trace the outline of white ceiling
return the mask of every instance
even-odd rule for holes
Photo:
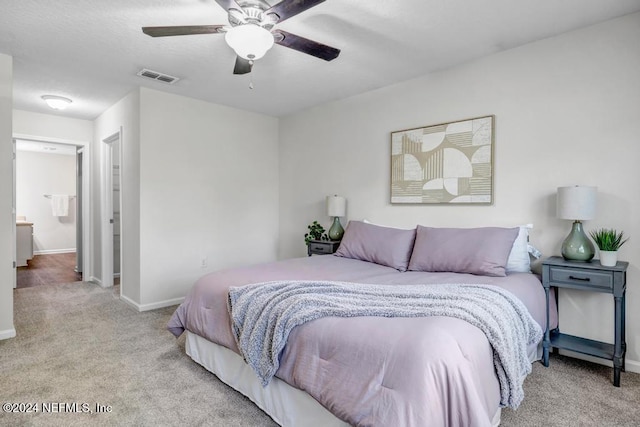
[[[255,64],[253,73],[241,76],[232,74],[235,56],[221,34],[152,38],[141,33],[141,26],[227,24],[227,13],[213,0],[0,0],[0,52],[14,57],[14,107],[20,109],[92,120],[138,85],[243,109],[278,116],[402,81],[520,45],[640,10],[640,0],[535,0],[329,0],[281,23],[277,28],[341,49],[340,57],[330,63],[281,46],[275,46]],[[143,67],[181,78],[175,85],[168,85],[144,79],[135,75]],[[45,94],[62,95],[75,101],[65,112],[55,113],[39,98]],[[250,76],[256,88],[249,89]]]

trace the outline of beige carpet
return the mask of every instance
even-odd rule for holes
[[[231,389],[191,360],[184,352],[184,341],[176,339],[164,328],[175,307],[139,314],[117,298],[112,290],[105,290],[93,284],[78,282],[70,284],[53,285],[15,290],[15,324],[18,335],[15,339],[0,341],[0,390],[2,402],[69,402],[86,403],[94,410],[96,403],[113,407],[111,413],[75,414],[51,413],[9,414],[0,412],[0,426],[28,425],[65,426],[77,425],[168,426],[190,425],[227,426],[264,426],[275,425],[271,419],[244,397]]]
[[[53,410],[56,403],[77,403],[80,411],[85,403],[93,413],[41,413],[17,414],[0,412],[0,425],[66,426],[71,425],[130,425],[153,426],[203,425],[210,426],[274,426],[273,421],[245,398],[225,385],[185,355],[183,339],[176,339],[164,328],[174,308],[137,313],[119,300],[113,290],[104,290],[95,285],[79,282],[15,290],[16,339],[0,341],[0,402],[37,403],[41,411],[43,401]],[[554,355],[549,369],[536,362],[525,384],[525,401],[517,411],[503,409],[502,426],[640,426],[640,374],[622,373],[622,388],[611,386],[611,369]],[[95,404],[111,405],[111,413],[95,413]]]
[[[621,373],[621,387],[617,388],[612,385],[612,368],[567,357],[551,355],[550,365],[547,369],[540,362],[534,362],[533,371],[524,382],[525,399],[517,410],[502,409],[502,426],[534,427],[547,426],[592,426],[605,427],[640,426],[640,374],[625,372]]]

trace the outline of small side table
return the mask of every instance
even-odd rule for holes
[[[329,241],[315,240],[311,240],[307,246],[308,250],[308,257],[314,254],[321,255],[332,254],[336,252],[339,246],[340,241]]]
[[[543,365],[549,367],[549,348],[564,349],[613,361],[614,369],[613,385],[620,387],[620,372],[625,369],[626,338],[625,331],[625,302],[627,262],[617,262],[616,266],[610,267],[602,266],[598,259],[590,262],[574,262],[565,260],[561,257],[550,257],[542,263],[542,282],[545,290],[547,307],[546,313],[547,325],[543,340]],[[549,292],[551,287],[555,288],[557,302],[557,288],[564,288],[595,292],[608,293],[613,294],[615,306],[615,322],[614,345],[602,342],[560,333],[559,328],[549,331]]]

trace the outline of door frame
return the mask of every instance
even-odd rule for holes
[[[82,212],[76,213],[82,216],[83,230],[82,235],[83,246],[82,251],[82,257],[84,261],[84,267],[82,273],[82,281],[88,281],[92,278],[93,270],[92,253],[91,249],[92,247],[93,223],[91,217],[91,193],[90,189],[91,163],[92,153],[90,141],[80,141],[33,135],[13,133],[13,141],[20,140],[69,145],[84,148],[83,160],[82,191],[83,204],[82,205]],[[14,161],[14,173],[13,188],[15,193],[16,188],[15,175],[16,167]],[[15,237],[16,230],[15,216],[14,212],[13,228]],[[15,253],[15,247],[16,243],[14,238],[13,244]],[[14,278],[18,270],[14,269]]]
[[[12,149],[13,153],[12,166],[13,177],[12,200],[12,222],[13,262],[12,287],[15,289],[17,286],[17,244],[16,205],[16,139],[15,136],[12,140]]]
[[[76,206],[80,205],[80,210],[84,210],[84,205],[88,202],[84,200],[84,186],[83,188],[84,180],[84,163],[85,147],[80,147],[76,146],[76,151],[75,155],[76,161]],[[84,262],[84,243],[83,236],[84,230],[83,215],[78,215],[76,222],[76,272],[82,273]],[[83,250],[78,251],[78,247]],[[78,179],[79,176],[82,179]]]
[[[111,287],[114,285],[113,232],[113,148],[113,143],[118,143],[118,163],[120,166],[120,174],[122,174],[122,126],[119,130],[101,141],[101,160],[100,164],[101,172],[101,184],[100,188],[101,214],[100,218],[101,224],[101,274],[100,285],[103,287]],[[124,275],[122,269],[122,232],[120,232],[120,294],[122,295],[124,279]],[[120,218],[120,226],[122,230],[122,176],[120,176],[120,190],[119,194]]]

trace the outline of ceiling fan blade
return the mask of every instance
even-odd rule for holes
[[[240,6],[233,0],[215,0],[223,9],[227,11],[231,8],[239,9],[241,10]]]
[[[338,57],[340,50],[290,33],[280,30],[276,30],[272,32],[276,35],[275,39],[275,43],[316,57],[326,61],[330,61]]]
[[[268,9],[263,13],[268,14],[274,13],[278,15],[279,19],[278,22],[281,22],[319,4],[326,0],[284,0],[279,3]]]
[[[233,74],[246,74],[252,71],[253,61],[248,60],[243,58],[239,56],[237,56],[234,69]]]
[[[172,26],[150,27],[142,27],[142,31],[146,34],[153,37],[177,36],[184,35],[209,34],[220,33],[224,26],[225,25],[199,25],[197,26]]]

